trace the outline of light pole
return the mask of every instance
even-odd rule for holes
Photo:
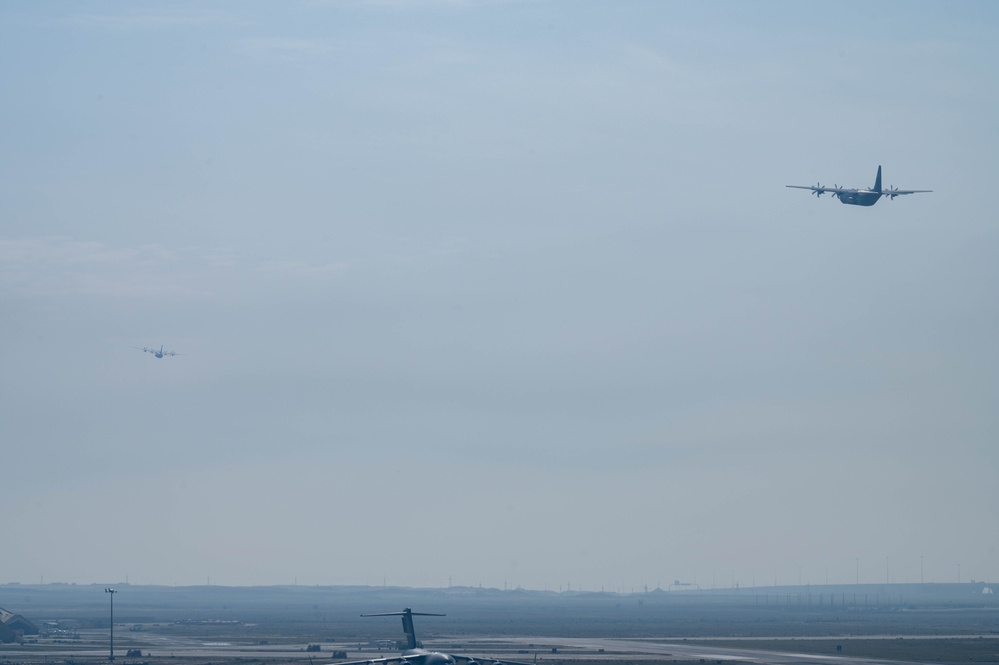
[[[111,604],[110,633],[110,640],[109,661],[114,661],[113,640],[113,628],[114,624],[113,619],[113,598],[116,590],[112,588],[105,588],[106,593],[110,594]]]

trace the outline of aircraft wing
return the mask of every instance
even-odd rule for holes
[[[929,193],[934,190],[911,190],[889,189],[891,188],[882,190],[882,196],[892,197],[899,195],[905,195],[917,193]]]
[[[334,661],[334,665],[392,665],[401,664],[403,665],[409,661],[399,655],[394,657],[382,657],[363,660],[347,661]],[[422,658],[417,657],[411,659],[414,665],[418,665]]]
[[[786,185],[786,187],[791,188],[807,189],[818,195],[825,193],[841,194],[842,193],[853,193],[858,191],[857,189],[833,187],[815,186],[804,186]]]
[[[429,654],[420,654],[422,655],[385,657],[351,661],[334,661],[333,665],[421,665]],[[458,665],[535,665],[530,663],[487,657],[456,655],[450,655]],[[432,654],[437,657],[442,654]]]
[[[509,660],[485,657],[474,657],[459,655],[452,655],[459,665],[533,665],[535,664]]]
[[[829,193],[834,195],[855,193],[862,190],[852,188],[826,187],[820,185],[812,186],[806,186],[786,185],[786,187],[810,190],[813,193],[820,197],[824,193]],[[905,190],[888,188],[881,191],[882,196],[893,198],[899,195],[905,195],[917,193],[928,193],[934,190]],[[863,190],[865,192],[870,190]]]

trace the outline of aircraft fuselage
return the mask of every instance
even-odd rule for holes
[[[857,190],[856,192],[835,194],[842,204],[865,206],[873,206],[881,197],[883,193],[869,190]]]
[[[403,651],[401,655],[404,660],[413,665],[455,665],[456,661],[451,655],[439,652],[432,652],[417,648]]]

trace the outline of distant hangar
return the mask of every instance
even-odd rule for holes
[[[39,629],[35,624],[22,616],[11,612],[3,608],[0,608],[0,643],[9,643],[19,639],[26,635],[39,635]]]

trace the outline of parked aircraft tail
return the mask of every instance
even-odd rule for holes
[[[403,626],[407,639],[407,649],[416,649],[420,647],[415,635],[415,631],[412,616],[446,616],[442,614],[412,612],[411,608],[407,608],[401,612],[396,612],[376,614],[363,614],[362,617],[385,616],[401,616]]]
[[[402,622],[405,633],[407,637],[407,642],[408,648],[413,649],[418,648],[418,643],[416,639],[414,624],[411,612],[407,611],[402,616]]]

